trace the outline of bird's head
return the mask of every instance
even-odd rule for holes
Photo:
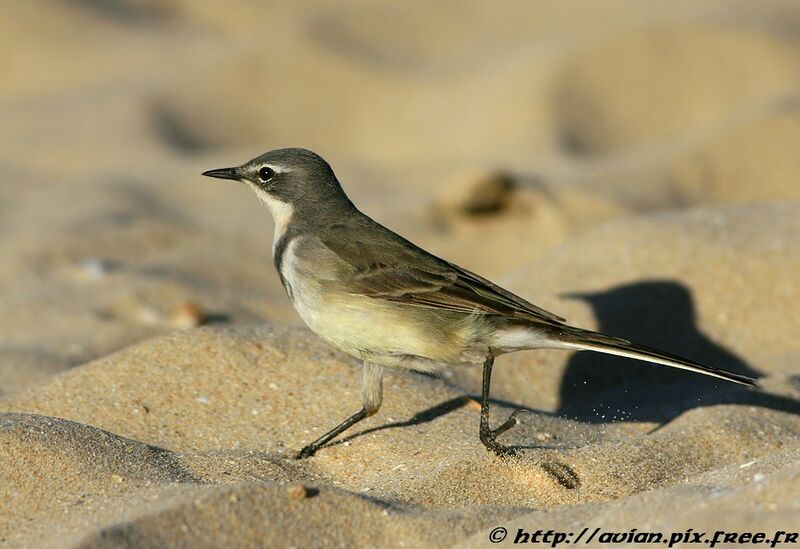
[[[278,210],[303,210],[309,213],[331,211],[342,205],[351,205],[329,164],[320,156],[309,150],[298,148],[286,148],[267,152],[237,167],[208,170],[203,175],[216,178],[234,180],[247,184],[270,209],[274,216]]]

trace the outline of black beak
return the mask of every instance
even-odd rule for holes
[[[222,168],[220,169],[215,169],[203,172],[202,175],[210,177],[240,181],[242,178],[240,172],[238,168]]]

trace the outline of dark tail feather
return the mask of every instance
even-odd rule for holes
[[[554,336],[567,347],[579,350],[587,350],[630,358],[687,370],[715,377],[736,383],[751,386],[756,385],[756,380],[750,377],[703,365],[693,361],[655,349],[632,343],[626,340],[591,331],[570,327]]]

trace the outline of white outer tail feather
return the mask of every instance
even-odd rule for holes
[[[739,384],[751,386],[755,384],[755,380],[748,377],[701,365],[695,365],[686,359],[674,360],[664,356],[658,356],[661,352],[654,350],[645,352],[636,350],[633,345],[628,349],[596,342],[572,342],[562,341],[562,345],[571,349],[592,351],[634,359],[690,371],[714,377]]]
[[[496,354],[500,354],[522,350],[541,349],[546,348],[568,350],[591,351],[634,359],[702,374],[731,382],[750,386],[755,385],[755,380],[747,376],[708,366],[656,349],[634,344],[624,339],[616,338],[600,333],[564,325],[560,328],[544,329],[540,326],[521,326],[517,325],[500,330],[495,334],[490,346]]]

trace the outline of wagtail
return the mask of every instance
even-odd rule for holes
[[[754,379],[632,343],[627,340],[571,326],[562,318],[535,305],[480,276],[425,251],[359,211],[348,198],[328,163],[312,151],[296,148],[273,150],[237,167],[209,170],[202,175],[245,183],[271,211],[275,224],[272,254],[282,284],[299,315],[321,339],[364,362],[361,380],[362,409],[299,451],[296,458],[307,458],[336,436],[378,411],[382,403],[384,367],[430,372],[445,366],[483,365],[483,376],[479,435],[485,447],[501,456],[511,454],[513,450],[496,442],[497,434],[509,427],[511,419],[494,431],[489,425],[489,401],[492,367],[496,356],[515,351],[546,348],[600,352],[693,371],[740,384],[753,385]]]

